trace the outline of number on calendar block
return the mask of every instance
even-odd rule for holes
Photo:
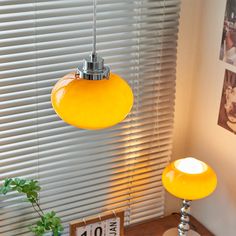
[[[105,232],[106,222],[102,221],[100,222],[99,222],[92,224],[92,236],[105,236]]]
[[[76,230],[76,236],[91,236],[91,229],[90,225],[86,225],[86,226],[77,227]]]

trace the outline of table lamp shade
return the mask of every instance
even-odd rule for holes
[[[217,178],[215,173],[211,167],[204,163],[194,158],[189,157],[187,158],[180,159],[169,164],[164,170],[162,176],[162,181],[165,188],[168,192],[177,197],[183,199],[190,200],[194,200],[203,198],[211,194],[215,190],[217,183]]]
[[[123,120],[131,110],[133,103],[133,94],[131,89],[125,80],[123,80],[120,76],[111,73],[109,79],[95,80],[78,79],[75,73],[69,73],[56,83],[52,91],[51,98],[52,104],[54,109],[60,118],[69,124],[78,127],[78,128],[94,130],[107,128],[117,124]]]

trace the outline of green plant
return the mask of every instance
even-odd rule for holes
[[[34,210],[38,215],[40,218],[36,223],[36,225],[32,226],[29,227],[32,232],[37,236],[41,236],[48,232],[52,232],[54,236],[59,236],[63,229],[60,218],[55,215],[57,214],[53,211],[46,213],[41,209],[39,201],[39,192],[41,189],[37,180],[29,180],[17,178],[12,179],[8,178],[9,179],[5,179],[2,186],[0,186],[0,193],[4,195],[5,195],[10,191],[17,191],[18,193],[25,194],[27,198],[27,199],[31,204]]]

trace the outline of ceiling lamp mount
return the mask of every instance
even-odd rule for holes
[[[52,90],[51,97],[52,106],[59,117],[67,123],[79,128],[92,130],[103,129],[113,126],[124,120],[132,108],[133,102],[133,94],[131,89],[127,82],[118,75],[110,72],[110,68],[104,65],[104,59],[97,55],[96,48],[96,0],[93,0],[93,47],[91,55],[85,58],[82,64],[78,66],[77,71],[67,74],[56,83]]]
[[[109,79],[110,75],[110,69],[108,66],[104,66],[104,59],[99,56],[96,54],[92,54],[83,60],[83,64],[78,67],[77,72],[77,76],[78,74],[80,78],[90,80],[96,80]]]
[[[97,1],[95,0],[93,0],[93,49],[92,54],[83,60],[83,65],[80,65],[78,68],[77,73],[80,77],[81,78],[89,80],[94,80],[109,79],[110,73],[110,69],[108,66],[104,66],[104,59],[97,55],[96,50],[96,11]]]

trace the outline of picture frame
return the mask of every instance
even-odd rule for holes
[[[220,54],[219,59],[229,64],[236,66],[236,0],[227,0],[226,3],[225,13],[224,17],[224,21],[222,29],[222,35],[220,49]]]
[[[236,134],[236,73],[232,71],[226,69],[225,72],[223,85],[221,99],[219,111],[218,120],[218,125],[235,134]]]

